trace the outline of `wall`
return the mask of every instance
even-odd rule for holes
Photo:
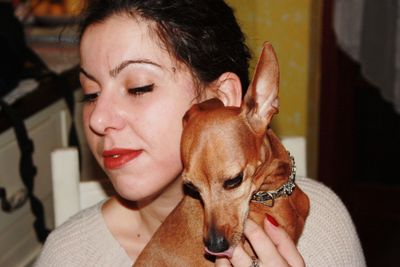
[[[319,70],[319,56],[320,46],[319,41],[321,9],[322,2],[317,0],[226,0],[235,9],[235,13],[247,37],[247,42],[254,55],[251,65],[253,70],[258,55],[263,42],[268,41],[272,43],[277,53],[281,71],[280,90],[280,112],[273,122],[273,127],[279,136],[301,136],[306,139],[307,145],[309,172],[310,176],[315,177],[318,139],[317,132],[318,128]]]

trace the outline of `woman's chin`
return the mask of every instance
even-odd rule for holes
[[[157,197],[160,193],[162,188],[150,188],[148,183],[144,184],[140,183],[135,183],[131,180],[125,181],[121,179],[113,180],[112,181],[114,188],[118,195],[119,195],[126,200],[131,201],[138,202],[142,202],[150,200],[148,199],[153,199]]]
[[[181,182],[179,178],[179,172],[176,176],[172,175],[163,175],[148,173],[147,171],[146,175],[118,174],[119,175],[114,174],[109,176],[115,190],[121,197],[129,201],[142,202],[150,202],[155,199],[163,195],[167,195],[170,199],[172,194],[174,196],[179,196],[178,193],[182,192],[182,186]]]
[[[151,190],[146,190],[146,188],[134,187],[123,186],[119,185],[120,186],[114,186],[115,189],[118,194],[119,195],[123,198],[129,201],[134,201],[136,202],[146,200],[156,193]]]

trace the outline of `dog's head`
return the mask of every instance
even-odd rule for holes
[[[253,193],[258,189],[266,176],[265,172],[271,171],[275,168],[271,148],[271,144],[265,137],[269,123],[278,110],[279,69],[275,53],[271,45],[266,43],[259,59],[253,79],[241,107],[225,107],[222,102],[217,99],[212,99],[193,106],[185,115],[181,148],[184,170],[182,175],[184,183],[199,193],[203,202],[205,212],[204,231],[204,238],[206,249],[211,254],[230,256],[233,247],[239,243],[242,237],[244,222],[247,217],[249,209],[249,203]],[[264,175],[257,175],[262,166]]]

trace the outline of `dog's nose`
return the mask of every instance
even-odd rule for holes
[[[213,229],[212,229],[209,234],[208,239],[205,240],[205,245],[210,252],[219,253],[219,252],[223,252],[229,249],[229,244],[225,237]]]

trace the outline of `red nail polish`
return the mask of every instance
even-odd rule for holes
[[[266,217],[268,221],[276,227],[280,226],[279,225],[279,224],[271,215],[267,214],[266,213]]]

